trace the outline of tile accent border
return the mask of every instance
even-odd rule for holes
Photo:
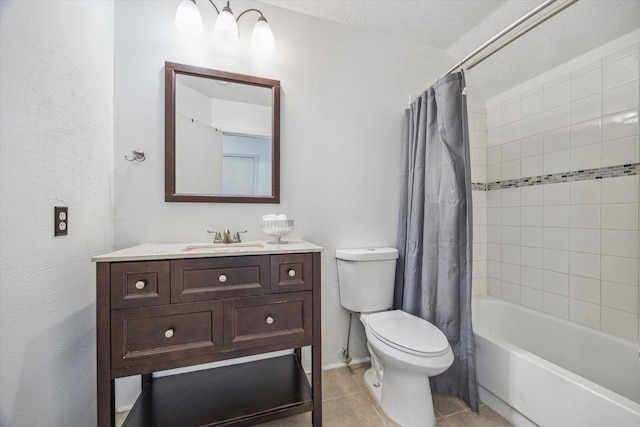
[[[472,190],[481,191],[486,191],[549,184],[599,179],[612,178],[627,176],[640,175],[640,163],[633,163],[624,165],[612,166],[581,170],[577,171],[542,175],[510,180],[487,183],[472,183]]]
[[[472,191],[487,191],[487,188],[488,184],[486,183],[473,183],[472,181],[471,185],[472,187]]]

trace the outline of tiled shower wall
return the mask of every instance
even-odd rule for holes
[[[487,193],[484,189],[487,181],[487,131],[486,127],[487,119],[485,107],[468,107],[468,118],[470,149],[471,171],[473,187],[482,187],[482,190],[473,189],[472,193],[473,199],[473,257],[472,288],[474,295],[482,295],[487,293]]]
[[[638,164],[640,160],[638,135],[639,79],[639,44],[635,43],[611,55],[612,50],[586,65],[555,70],[553,78],[501,100],[488,102],[486,113],[486,132],[480,122],[484,113],[479,109],[470,111],[473,183],[486,183],[486,190],[474,191],[474,276],[475,295],[487,290],[489,294],[590,327],[629,339],[637,340],[639,325],[639,201]],[[486,180],[482,180],[483,163],[486,164]],[[486,140],[486,157],[482,153],[482,144]]]

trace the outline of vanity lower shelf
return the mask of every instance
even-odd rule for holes
[[[257,361],[152,379],[145,387],[125,421],[122,427],[152,427],[249,426],[290,415],[312,410],[313,406],[311,387],[304,372],[295,355],[287,355]]]

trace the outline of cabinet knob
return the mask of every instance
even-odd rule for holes
[[[146,282],[142,280],[140,280],[136,282],[135,287],[136,289],[141,290],[146,286]]]
[[[293,269],[289,269],[288,271],[288,275],[291,277],[295,277],[296,273],[297,272]]]
[[[271,316],[267,316],[265,320],[267,324],[272,324],[274,321],[273,317]]]
[[[226,282],[227,278],[227,276],[223,274],[222,273],[219,277],[219,282],[223,283]]]
[[[166,338],[170,338],[173,337],[174,333],[174,332],[173,328],[169,328],[171,329],[166,330],[164,334],[164,335]]]

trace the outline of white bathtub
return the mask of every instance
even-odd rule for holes
[[[640,362],[637,343],[622,339],[489,296],[480,296],[473,299],[473,320],[477,352],[477,365],[480,400],[517,426],[602,427],[640,426]]]

